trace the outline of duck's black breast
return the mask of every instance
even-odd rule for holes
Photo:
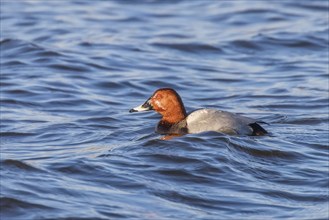
[[[158,124],[156,130],[157,133],[162,134],[187,134],[188,132],[186,120],[181,121],[173,124],[166,121],[162,121],[162,119]]]

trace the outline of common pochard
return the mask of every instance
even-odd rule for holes
[[[162,118],[159,122],[156,128],[156,133],[164,134],[181,135],[191,133],[197,133],[209,131],[212,131],[236,135],[264,135],[268,132],[258,124],[256,120],[229,112],[213,109],[199,109],[187,114],[183,103],[180,96],[174,89],[168,88],[162,88],[155,91],[151,97],[141,105],[130,110],[129,112],[139,112],[153,110],[162,115]]]

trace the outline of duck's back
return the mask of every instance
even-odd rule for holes
[[[231,134],[251,135],[254,131],[250,125],[256,122],[255,120],[229,112],[212,109],[202,109],[191,112],[186,118],[188,133],[198,133],[208,131],[213,131]]]

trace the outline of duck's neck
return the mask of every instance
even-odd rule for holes
[[[166,113],[162,115],[162,118],[160,122],[164,124],[176,124],[185,119],[187,115],[184,107],[180,108],[175,110],[176,111],[172,111],[166,112]]]
[[[161,134],[184,134],[188,133],[186,125],[186,119],[185,121],[186,116],[186,112],[185,114],[181,114],[178,118],[178,115],[175,116],[177,117],[163,117],[158,124],[157,128],[157,132]]]

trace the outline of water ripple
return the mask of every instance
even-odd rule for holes
[[[188,1],[184,0],[162,1],[144,0],[133,5],[126,1],[6,1],[1,3],[0,78],[1,203],[1,219],[246,219],[328,219],[328,131],[328,5],[326,1],[252,1]],[[269,134],[263,137],[233,136],[212,132],[175,137],[165,141],[163,136],[153,131],[161,116],[153,112],[129,114],[129,109],[143,103],[159,87],[172,87],[180,93],[188,112],[205,107],[231,111],[263,121]]]

